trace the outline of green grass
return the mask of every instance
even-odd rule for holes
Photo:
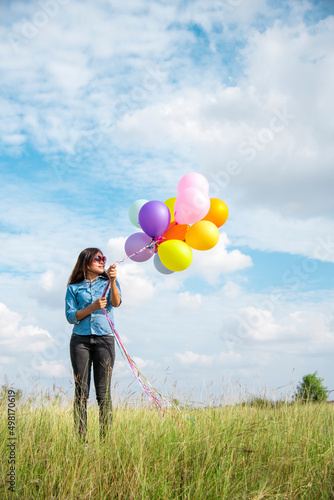
[[[295,404],[283,403],[273,407],[241,405],[216,408],[193,409],[186,412],[193,420],[182,421],[170,415],[161,416],[157,411],[146,408],[120,406],[115,412],[112,429],[105,443],[100,443],[98,435],[98,413],[95,407],[89,407],[88,450],[78,441],[73,431],[72,405],[62,405],[55,401],[43,406],[34,406],[30,403],[17,403],[16,493],[9,492],[6,476],[10,469],[7,462],[8,450],[7,407],[2,405],[1,414],[1,471],[0,498],[40,499],[158,499],[289,499],[334,499],[334,407],[329,404]]]

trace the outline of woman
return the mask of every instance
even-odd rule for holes
[[[80,436],[85,439],[87,431],[87,402],[89,395],[91,375],[91,368],[93,364],[94,380],[97,401],[99,406],[100,428],[100,436],[104,438],[112,419],[112,404],[110,394],[111,377],[115,358],[115,352],[114,337],[106,317],[101,308],[106,310],[113,322],[113,308],[119,306],[121,302],[121,293],[119,284],[116,279],[117,273],[115,264],[111,266],[105,271],[106,258],[98,248],[87,248],[81,252],[69,279],[66,296],[66,317],[69,323],[74,324],[70,345],[70,354],[75,383],[74,418],[75,424]],[[109,279],[110,283],[106,296],[102,296]]]

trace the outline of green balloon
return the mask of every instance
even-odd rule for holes
[[[147,203],[149,201],[144,199],[139,199],[134,202],[133,202],[128,211],[129,219],[134,226],[138,228],[141,228],[138,218],[138,216],[139,212],[143,205]]]

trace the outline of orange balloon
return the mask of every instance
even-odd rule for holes
[[[174,221],[175,222],[171,222],[169,226],[162,236],[168,240],[175,239],[183,241],[185,240],[186,233],[190,226],[187,224],[179,224]]]
[[[197,250],[202,250],[200,251],[208,250],[214,247],[217,243],[219,239],[219,232],[217,227],[214,223],[210,221],[206,221],[202,220],[192,225],[186,234],[186,238],[185,242],[191,247]]]
[[[216,198],[210,198],[210,208],[206,216],[201,220],[213,222],[218,228],[222,226],[226,221],[229,213],[228,208],[224,201]]]

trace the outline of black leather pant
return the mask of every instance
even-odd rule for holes
[[[70,356],[73,369],[75,384],[74,413],[74,419],[75,425],[81,437],[85,438],[87,431],[87,403],[89,396],[91,376],[91,367],[93,363],[94,382],[96,394],[96,398],[99,406],[100,430],[101,438],[105,437],[107,431],[110,426],[112,418],[112,404],[110,392],[111,377],[115,359],[115,344],[114,337],[110,335],[99,336],[95,335],[78,335],[73,333],[70,342]]]

